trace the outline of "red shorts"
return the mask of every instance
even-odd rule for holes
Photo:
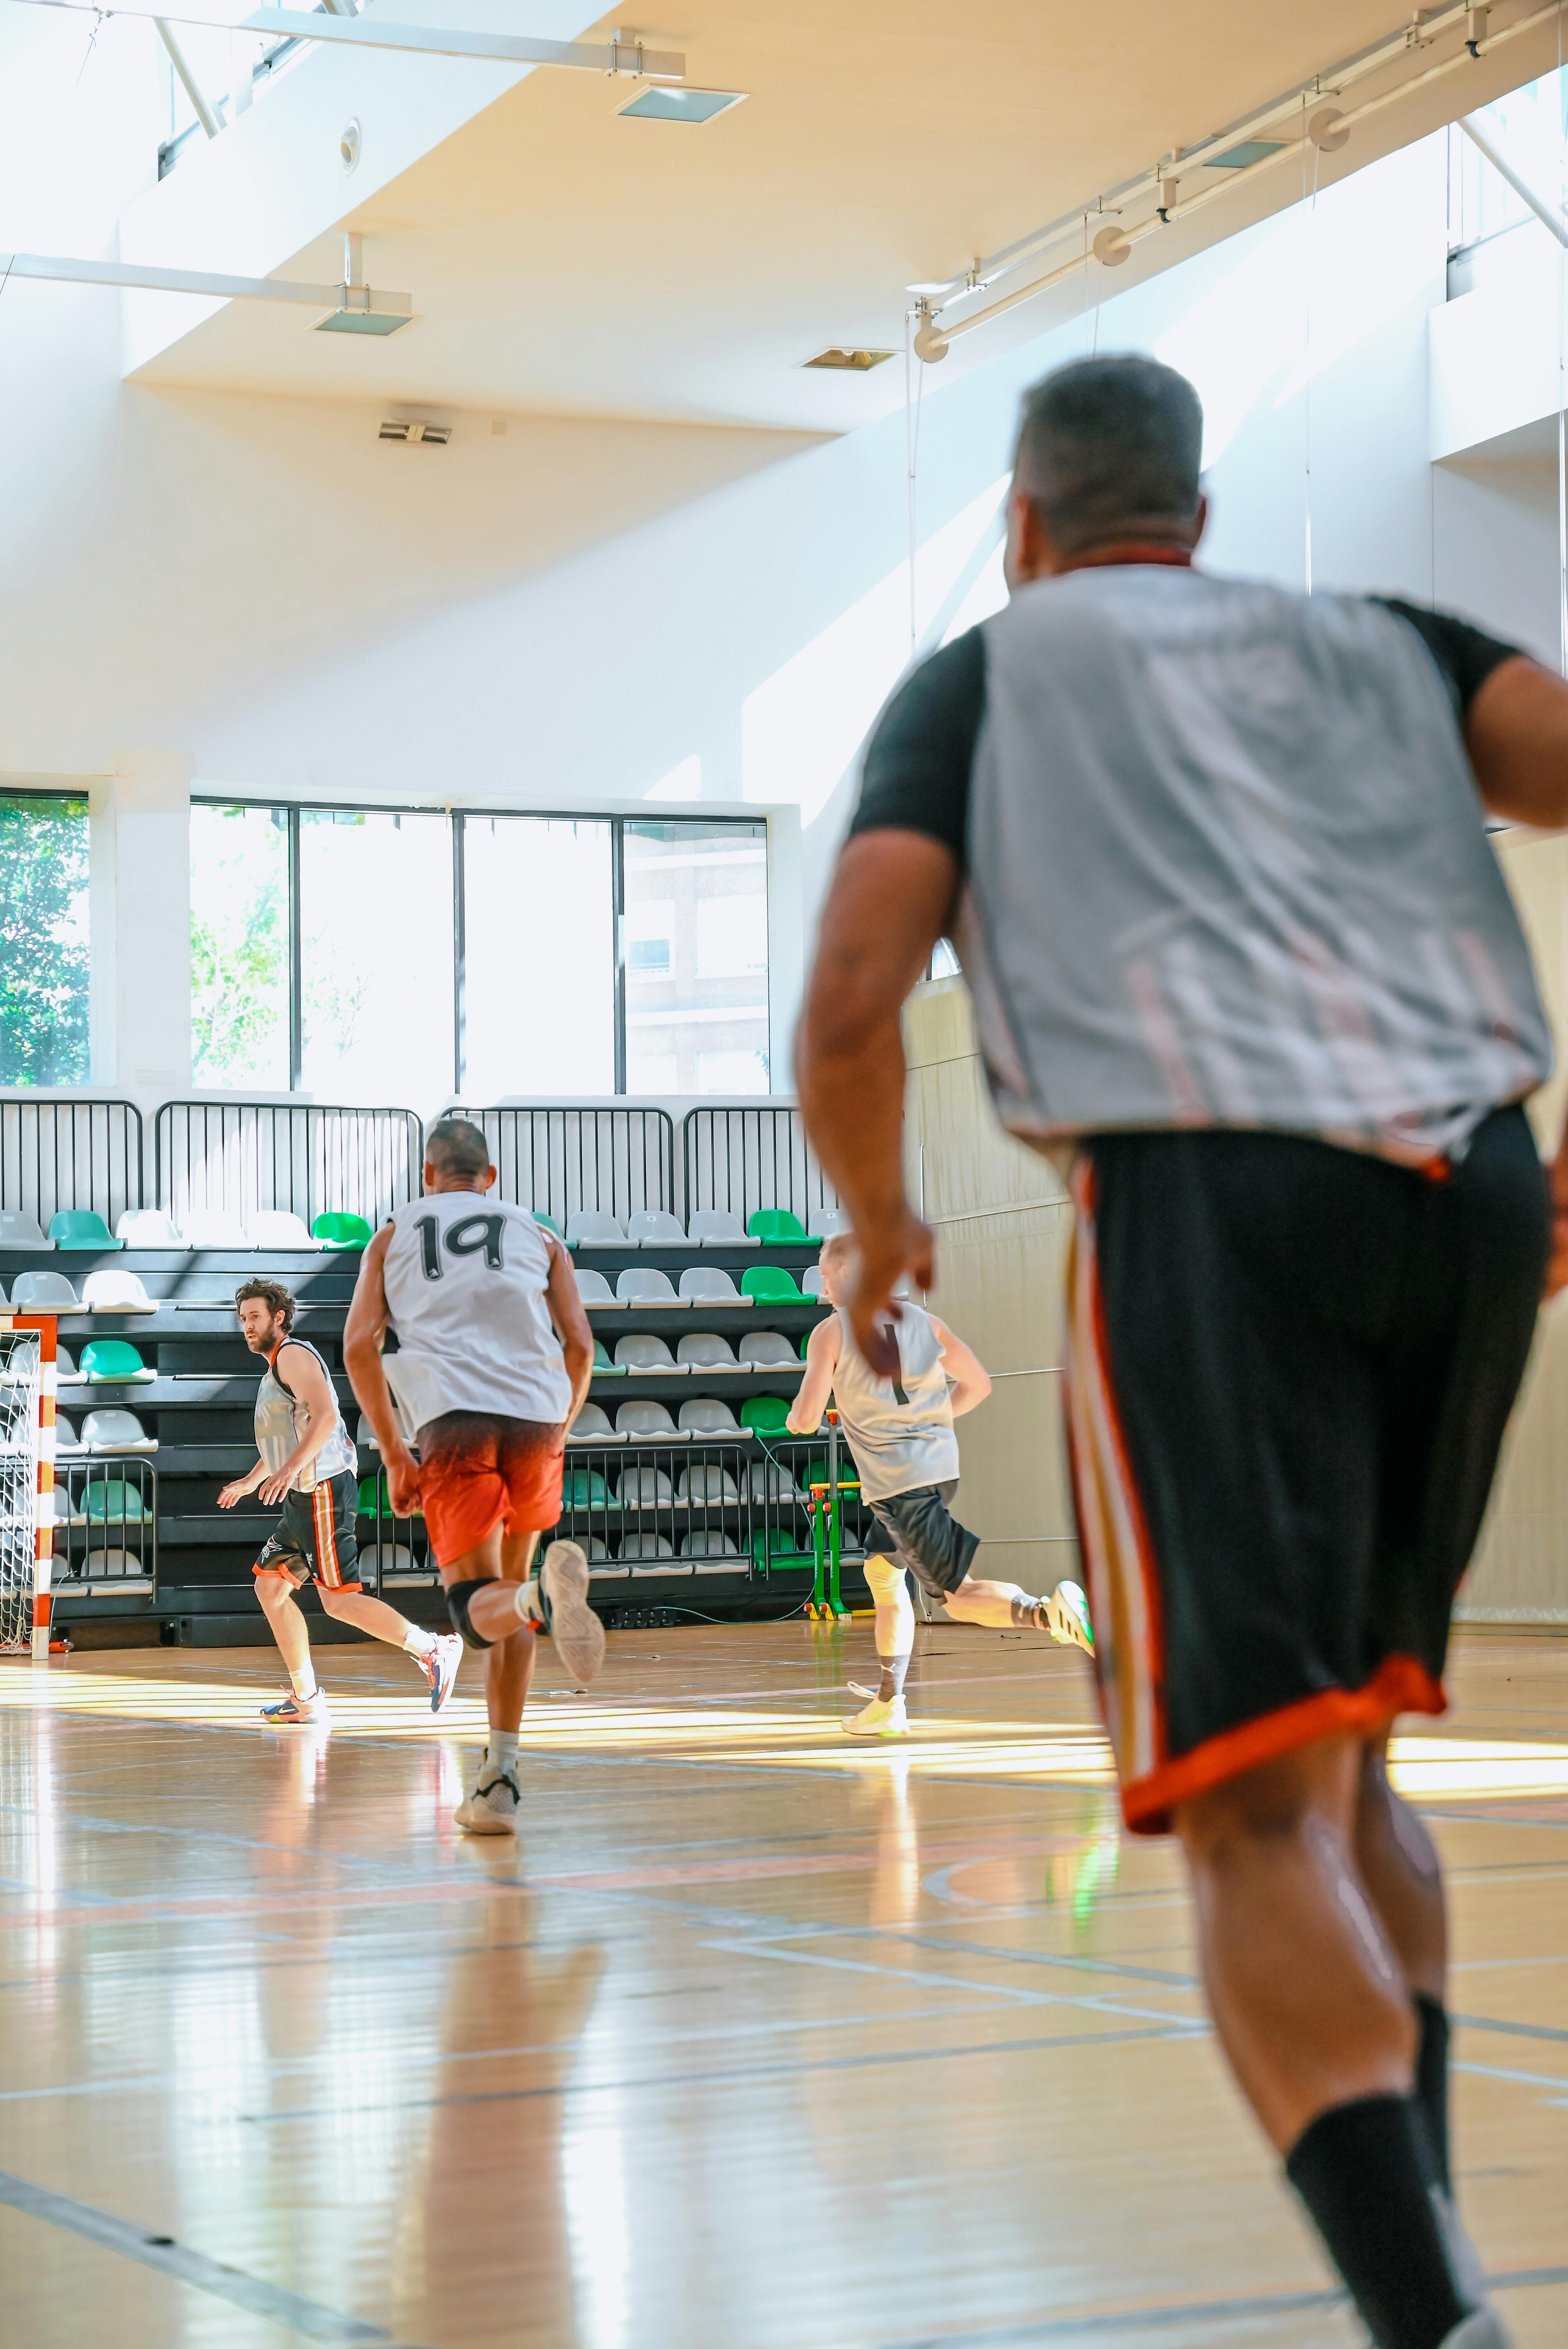
[[[499,1525],[504,1536],[551,1528],[560,1517],[564,1455],[562,1426],[516,1418],[461,1412],[444,1414],[418,1430],[420,1501],[436,1559],[443,1567],[479,1547]]]

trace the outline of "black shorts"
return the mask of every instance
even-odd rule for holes
[[[1136,1133],[1091,1138],[1074,1163],[1076,1227],[1068,1276],[1066,1415],[1079,1539],[1095,1636],[1095,1666],[1130,1828],[1165,1832],[1174,1805],[1339,1728],[1377,1734],[1402,1711],[1439,1713],[1451,1606],[1480,1526],[1505,1426],[1532,1342],[1548,1247],[1543,1171],[1523,1111],[1511,1107],[1486,1119],[1463,1160],[1438,1178],[1313,1140],[1257,1132]]]
[[[320,1481],[312,1491],[292,1491],[285,1496],[279,1520],[255,1563],[253,1572],[280,1572],[298,1588],[310,1578],[327,1588],[359,1591],[356,1536],[357,1481],[355,1472],[346,1470]]]
[[[892,1555],[929,1593],[939,1599],[957,1588],[968,1574],[972,1561],[980,1545],[978,1537],[960,1525],[951,1515],[950,1505],[957,1485],[955,1478],[938,1485],[917,1488],[867,1504],[876,1525],[867,1545],[869,1555]]]

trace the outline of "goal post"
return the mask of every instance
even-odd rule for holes
[[[50,1649],[57,1391],[57,1320],[54,1315],[29,1315],[0,1310],[0,1650],[30,1653],[33,1662],[47,1662]]]

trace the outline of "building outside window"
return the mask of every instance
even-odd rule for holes
[[[89,1076],[88,809],[86,797],[67,794],[0,794],[0,1083],[9,1087],[55,1088],[87,1084]]]
[[[288,812],[282,808],[196,804],[191,807],[191,1074],[196,1087],[287,1091],[290,1081],[290,895]]]
[[[766,1094],[769,1087],[766,826],[761,825],[627,823],[624,828],[626,1090],[633,1093]]]

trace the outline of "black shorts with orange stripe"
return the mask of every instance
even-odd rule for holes
[[[1263,1132],[1133,1133],[1091,1137],[1074,1162],[1076,1226],[1068,1278],[1066,1423],[1101,1700],[1130,1828],[1164,1833],[1179,1804],[1336,1729],[1377,1735],[1402,1712],[1439,1713],[1451,1609],[1485,1512],[1500,1445],[1532,1340],[1549,1227],[1542,1164],[1522,1109],[1490,1114],[1459,1164],[1421,1172],[1311,1139]]]
[[[254,1572],[282,1572],[299,1588],[309,1578],[328,1588],[356,1592],[361,1587],[357,1572],[357,1481],[355,1473],[346,1470],[320,1480],[311,1491],[294,1490],[285,1496],[279,1520],[255,1563]]]

